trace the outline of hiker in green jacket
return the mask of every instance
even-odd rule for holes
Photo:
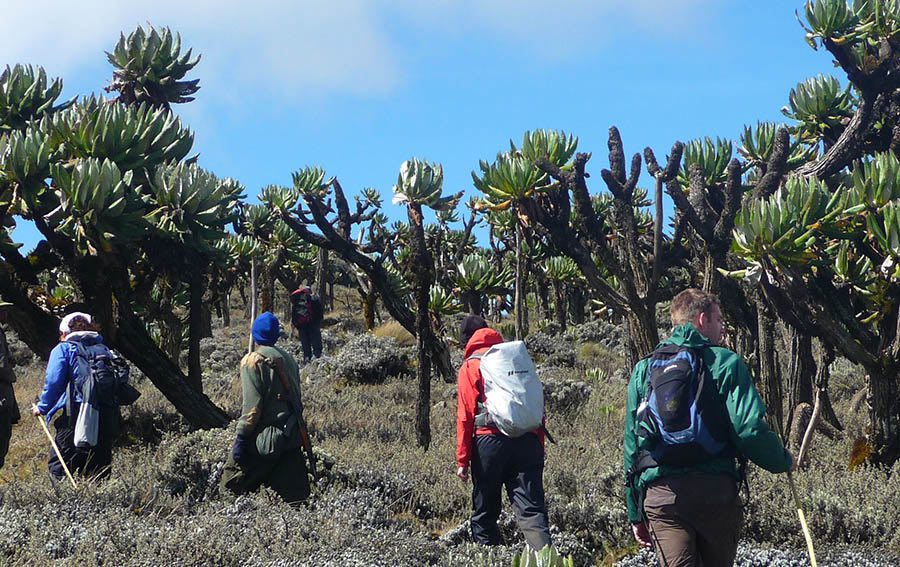
[[[291,354],[274,345],[280,336],[280,322],[271,312],[264,312],[253,323],[252,336],[257,345],[254,351],[244,356],[239,367],[242,390],[242,414],[238,421],[236,437],[221,482],[223,486],[239,494],[255,491],[262,485],[269,486],[287,502],[294,503],[304,500],[309,496],[310,488],[306,464],[302,453],[303,436],[307,435],[303,412],[297,363]]]
[[[738,461],[742,456],[774,474],[794,470],[794,459],[765,421],[765,406],[752,381],[747,365],[734,351],[718,346],[723,334],[720,308],[716,296],[698,289],[686,289],[674,298],[671,306],[672,336],[655,350],[653,355],[637,362],[628,385],[624,437],[624,466],[628,480],[626,490],[627,510],[636,540],[644,547],[654,547],[660,564],[667,567],[702,565],[706,567],[733,565],[743,516],[738,487],[742,474]],[[649,414],[658,424],[671,405],[663,407],[648,403],[651,372],[658,368],[656,377],[677,369],[673,357],[655,365],[661,352],[696,353],[694,368],[702,369],[705,365],[708,389],[698,386],[707,395],[688,398],[696,408],[702,403],[709,405],[702,412],[709,444],[720,440],[718,452],[713,455],[697,450],[674,465],[671,450],[675,443],[660,433],[646,433],[654,429],[647,421]],[[665,378],[654,381],[657,397],[671,404],[672,389],[659,393],[667,387]]]

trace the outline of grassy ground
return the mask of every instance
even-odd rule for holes
[[[191,432],[169,403],[145,380],[138,384],[144,394],[134,407],[125,409],[123,436],[115,456],[113,480],[103,484],[87,483],[77,490],[51,485],[45,474],[47,444],[42,431],[27,411],[44,378],[40,363],[18,368],[17,395],[25,417],[14,429],[12,447],[0,479],[0,563],[11,565],[56,562],[63,564],[310,565],[506,565],[521,542],[508,515],[500,520],[511,547],[488,551],[463,543],[472,489],[454,476],[456,386],[436,379],[432,386],[432,446],[426,451],[414,446],[415,380],[407,373],[376,384],[355,384],[335,374],[342,360],[369,354],[354,351],[359,327],[349,300],[327,331],[331,344],[347,344],[305,370],[304,402],[315,445],[331,466],[311,501],[297,510],[284,506],[268,492],[240,499],[218,490],[217,482],[233,435],[232,431]],[[548,387],[548,424],[558,443],[547,447],[545,482],[555,542],[581,564],[612,565],[621,558],[641,564],[630,536],[622,496],[621,450],[625,387],[621,351],[593,341],[576,342],[573,335],[554,335],[534,340],[535,355]],[[849,398],[863,380],[846,364],[835,371],[836,407],[849,433],[833,440],[818,438],[812,453],[812,467],[796,478],[818,547],[832,549],[846,545],[864,546],[872,556],[900,550],[900,515],[895,504],[900,482],[897,472],[865,468],[849,473],[846,464],[852,439],[862,426],[862,416],[850,413]],[[753,470],[745,533],[750,550],[744,565],[766,565],[765,546],[799,550],[803,545],[784,477]],[[239,411],[240,395],[236,367],[215,366],[223,353],[234,358],[246,348],[246,322],[216,332],[204,373],[206,392],[233,416]],[[403,335],[386,324],[380,334],[397,339]],[[547,362],[568,360],[575,365],[549,368]]]

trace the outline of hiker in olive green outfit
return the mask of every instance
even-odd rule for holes
[[[747,366],[735,352],[718,346],[723,334],[720,309],[716,296],[700,290],[688,289],[677,295],[671,305],[672,336],[655,350],[654,355],[637,362],[628,387],[624,439],[624,467],[629,481],[626,490],[627,510],[635,538],[644,547],[654,547],[660,564],[667,567],[702,565],[708,567],[733,565],[743,517],[738,487],[741,472],[737,457],[743,456],[772,473],[782,473],[794,469],[793,458],[765,421],[765,406],[754,386]],[[654,455],[661,456],[660,443],[668,451],[679,442],[664,439],[664,433],[646,433],[647,408],[652,406],[657,423],[671,408],[672,397],[679,396],[666,384],[678,369],[674,358],[660,359],[659,353],[695,353],[697,365],[684,367],[687,373],[706,370],[704,383],[694,374],[693,383],[697,391],[703,391],[705,385],[713,385],[702,400],[712,399],[700,414],[710,431],[706,440],[715,437],[712,429],[719,427],[720,451],[711,456],[707,452],[695,451],[689,465],[674,466],[670,451],[654,463]],[[667,403],[660,406],[648,404],[651,372],[655,372],[654,392]],[[702,398],[691,389],[688,400],[697,408]],[[654,367],[655,360],[664,360]]]
[[[257,490],[262,485],[268,486],[277,492],[286,502],[293,503],[304,500],[309,496],[310,490],[306,464],[302,452],[302,439],[306,426],[303,419],[298,367],[294,357],[274,344],[280,336],[280,325],[277,318],[270,312],[264,312],[253,322],[252,336],[257,345],[254,351],[244,356],[241,362],[240,373],[242,389],[242,413],[237,426],[237,435],[222,478],[222,485],[239,494]]]

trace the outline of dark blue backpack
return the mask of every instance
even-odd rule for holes
[[[654,466],[692,466],[718,457],[734,455],[729,439],[729,421],[725,407],[702,359],[702,352],[672,344],[664,344],[656,349],[649,358],[646,392],[637,412],[638,435],[648,441],[645,445],[650,448],[640,458],[643,462],[640,470]]]

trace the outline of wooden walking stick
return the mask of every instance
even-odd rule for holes
[[[812,567],[817,567],[817,564],[811,534],[799,499],[797,493],[791,472],[787,472],[790,488],[802,530],[805,538],[811,564]]]
[[[38,414],[36,417],[43,429],[51,444],[53,449],[61,464],[67,476],[73,487],[77,489],[77,484],[68,468],[56,443],[48,428],[42,415]]]

